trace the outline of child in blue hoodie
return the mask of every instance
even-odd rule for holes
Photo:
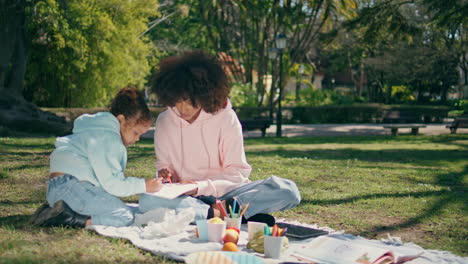
[[[38,209],[32,218],[32,223],[41,226],[59,226],[84,227],[90,225],[127,226],[133,223],[134,217],[133,211],[116,196],[128,196],[141,193],[158,191],[162,186],[161,179],[146,179],[124,176],[127,160],[127,152],[126,147],[137,142],[140,136],[148,130],[152,122],[151,115],[142,93],[134,88],[122,88],[112,102],[109,112],[102,112],[92,115],[86,114],[77,118],[74,123],[73,134],[57,138],[55,144],[56,149],[52,153],[50,157],[50,178],[48,182],[47,203]]]

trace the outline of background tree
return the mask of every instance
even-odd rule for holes
[[[144,0],[129,1],[113,0],[92,1],[74,0],[50,0],[38,1],[34,6],[34,11],[29,29],[32,34],[32,46],[28,70],[26,96],[41,106],[54,106],[77,107],[102,106],[106,105],[119,88],[130,84],[142,87],[150,69],[148,61],[152,54],[152,45],[142,33],[147,31],[149,18],[157,15],[157,2]]]
[[[67,130],[67,128],[64,120],[50,113],[42,111],[33,104],[25,100],[22,94],[24,89],[24,77],[26,69],[29,41],[28,33],[25,26],[29,23],[29,15],[31,11],[32,1],[22,0],[0,0],[0,92],[2,95],[0,98],[0,127],[4,126],[15,129],[26,130],[34,129],[36,131],[62,133]]]
[[[305,56],[309,53],[318,37],[321,33],[330,30],[333,23],[339,19],[353,16],[354,0],[310,1],[282,1],[276,0],[254,1],[226,0],[202,1],[187,0],[185,1],[168,1],[175,9],[177,5],[184,4],[190,6],[189,16],[184,20],[185,25],[192,25],[189,21],[196,21],[201,27],[187,27],[188,32],[185,36],[190,36],[193,29],[197,29],[198,35],[194,36],[195,44],[206,40],[205,47],[219,54],[223,53],[228,55],[235,60],[234,66],[231,70],[236,81],[244,83],[256,83],[255,92],[258,96],[258,106],[266,102],[266,90],[263,82],[264,76],[277,68],[278,61],[274,61],[274,67],[270,71],[267,53],[269,48],[274,47],[274,39],[279,32],[288,34],[289,40],[288,49],[285,55],[285,73],[293,63],[307,62]],[[275,78],[273,82],[277,81],[277,74],[272,74]],[[270,99],[274,97],[274,90],[270,95]]]

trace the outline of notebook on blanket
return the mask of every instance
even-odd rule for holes
[[[291,252],[291,256],[298,258],[300,260],[322,263],[338,264],[345,263],[374,264],[398,264],[407,262],[418,258],[422,253],[420,252],[416,254],[399,256],[399,254],[390,250],[387,248],[372,246],[362,243],[357,240],[344,240],[326,236],[321,236],[304,245],[296,248]]]

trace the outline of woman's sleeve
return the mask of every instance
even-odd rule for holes
[[[241,125],[233,110],[227,119],[224,121],[220,136],[219,147],[222,165],[220,169],[213,169],[208,174],[207,180],[197,182],[198,188],[197,196],[204,195],[212,195],[216,197],[219,197],[232,190],[244,184],[249,182],[249,178],[252,168],[247,162],[245,154],[242,130]]]
[[[109,193],[113,195],[122,197],[146,192],[146,187],[145,180],[141,178],[131,177],[125,177],[124,174],[125,167],[121,164],[126,164],[127,154],[125,147],[120,144],[112,144],[107,140],[99,141],[93,140],[88,143],[88,153],[89,161],[102,188]]]
[[[167,169],[172,173],[174,177],[177,177],[172,164],[170,157],[170,151],[174,151],[172,146],[169,144],[170,140],[168,140],[169,136],[167,133],[168,130],[166,126],[171,124],[163,124],[164,122],[168,122],[167,118],[164,117],[164,114],[160,114],[157,119],[155,126],[154,139],[154,146],[156,158],[155,166],[157,171],[163,169]]]

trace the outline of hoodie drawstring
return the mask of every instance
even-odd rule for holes
[[[208,158],[208,168],[211,168],[211,162],[210,153],[209,153],[205,139],[205,137],[203,131],[204,125],[202,124],[201,123],[200,127],[202,142],[203,145],[207,156]]]

